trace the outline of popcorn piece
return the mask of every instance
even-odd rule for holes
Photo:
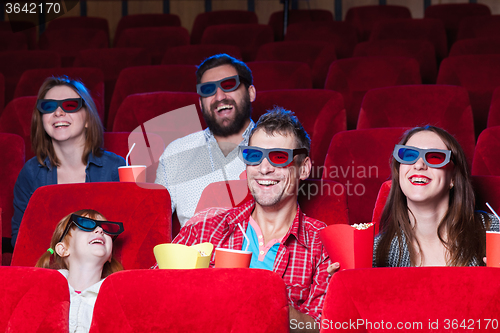
[[[358,223],[360,224],[355,224],[351,225],[352,227],[357,229],[358,230],[364,230],[369,228],[373,226],[373,223]]]
[[[208,256],[204,251],[198,250],[198,251],[202,257],[204,257]]]

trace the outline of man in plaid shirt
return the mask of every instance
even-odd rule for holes
[[[331,262],[319,238],[319,231],[325,227],[324,223],[306,216],[301,211],[297,201],[299,181],[308,178],[311,168],[311,161],[308,155],[310,140],[308,135],[292,112],[277,107],[261,117],[250,134],[249,146],[240,146],[240,156],[246,164],[247,180],[253,199],[236,208],[212,208],[198,213],[187,222],[173,242],[188,245],[209,242],[216,248],[245,249],[248,244],[237,224],[241,224],[249,238],[249,249],[253,252],[250,267],[272,270],[281,276],[286,284],[291,328],[312,327],[314,332],[318,329],[329,278],[327,268]],[[212,256],[211,267],[215,263]]]

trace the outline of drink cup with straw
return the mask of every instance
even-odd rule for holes
[[[486,231],[486,247],[487,267],[500,267],[500,232],[492,231]],[[498,215],[488,203],[486,203],[487,206],[492,212],[496,217],[496,218],[500,220],[500,218]]]
[[[238,222],[238,226],[246,240],[247,244],[245,250],[236,250],[232,249],[216,248],[215,257],[215,268],[248,268],[251,262],[252,252],[248,250],[250,242],[242,226]]]
[[[131,153],[135,146],[135,142],[130,149],[126,157],[126,166],[118,167],[119,177],[121,182],[146,182],[146,165],[129,165],[128,160],[129,162],[129,157]]]

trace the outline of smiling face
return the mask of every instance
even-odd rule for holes
[[[97,227],[93,231],[89,232],[83,231],[77,227],[71,229],[71,237],[65,237],[67,253],[67,259],[70,266],[71,266],[71,262],[81,263],[90,261],[94,262],[98,265],[104,265],[105,262],[110,260],[112,255],[113,243],[112,237],[104,233],[101,227]],[[94,219],[102,221],[104,220],[102,216],[98,216]]]
[[[248,186],[258,206],[265,207],[281,208],[286,205],[296,205],[297,199],[299,180],[305,180],[309,175],[311,163],[308,156],[299,165],[300,156],[295,156],[293,161],[287,167],[276,167],[270,164],[266,157],[260,164],[253,166],[247,165],[247,178]],[[295,137],[291,134],[284,136],[275,132],[273,137],[269,135],[262,129],[258,129],[252,136],[249,145],[264,148],[279,148],[294,149],[298,148]]]
[[[52,139],[53,144],[61,144],[65,142],[69,142],[84,145],[85,141],[85,128],[87,127],[85,105],[79,111],[72,113],[66,113],[59,107],[52,113],[42,115],[43,126],[46,132]],[[64,85],[54,87],[47,92],[44,99],[48,99],[61,100],[71,98],[77,98],[81,97],[71,88]]]
[[[421,157],[413,164],[400,164],[399,169],[399,180],[401,188],[407,199],[407,204],[410,209],[415,205],[420,204],[441,205],[448,205],[450,188],[452,184],[453,172],[453,163],[451,162],[441,168],[433,168],[426,165]],[[449,149],[436,132],[426,131],[422,131],[412,135],[405,145],[427,149],[432,148],[445,150]]]
[[[200,106],[203,112],[204,118],[208,126],[216,136],[226,137],[240,132],[249,122],[251,111],[251,104],[255,99],[255,89],[252,85],[247,89],[242,82],[236,90],[229,92],[224,92],[219,87],[214,95],[207,97],[200,97]],[[216,81],[239,74],[232,65],[222,65],[206,71],[201,78],[201,83]]]

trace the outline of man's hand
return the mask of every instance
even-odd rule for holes
[[[340,266],[341,265],[337,262],[336,262],[332,264],[327,267],[327,271],[330,275],[331,276],[336,272],[339,270]]]
[[[297,310],[291,305],[289,303],[289,309],[290,331],[292,333],[318,333],[320,325],[310,316],[304,313],[302,313]]]

